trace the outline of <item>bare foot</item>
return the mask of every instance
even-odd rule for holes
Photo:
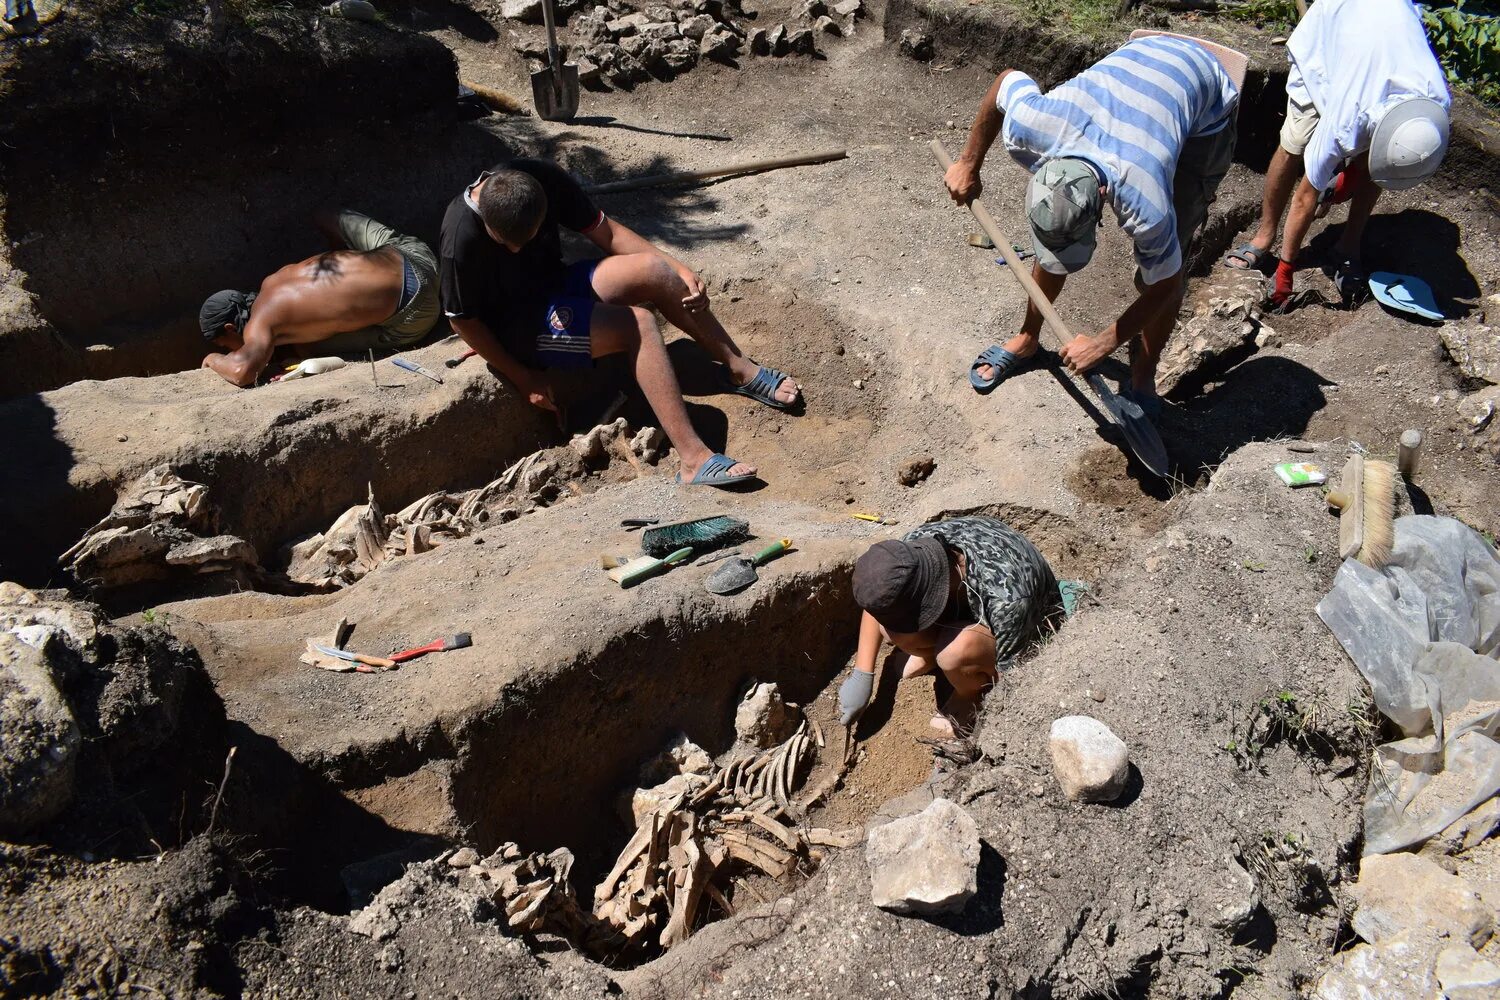
[[[906,679],[931,673],[935,668],[935,662],[924,657],[909,655],[907,661],[903,666],[902,678]]]
[[[1014,336],[1001,345],[1003,349],[1012,353],[1023,359],[1028,359],[1035,355],[1039,348],[1039,339],[1035,336],[1022,333]],[[986,364],[981,364],[975,369],[980,379],[987,381],[994,377],[993,366]]]

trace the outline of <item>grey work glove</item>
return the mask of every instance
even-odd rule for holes
[[[855,668],[841,685],[839,691],[840,723],[846,727],[851,726],[864,712],[873,691],[874,675]]]

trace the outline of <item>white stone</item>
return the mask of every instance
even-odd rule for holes
[[[1435,967],[1435,971],[1443,992],[1443,1000],[1491,1000],[1500,995],[1500,966],[1482,957],[1469,946],[1458,944],[1444,949],[1438,956]]]
[[[1259,885],[1254,876],[1232,858],[1227,860],[1220,873],[1210,879],[1206,889],[1206,901],[1211,911],[1208,923],[1232,935],[1248,925],[1261,903]]]
[[[879,907],[901,914],[930,915],[961,910],[977,892],[977,873],[980,857],[980,839],[976,822],[963,808],[946,799],[938,798],[920,812],[874,828],[868,836],[865,854],[872,881],[872,901]]]
[[[1116,800],[1124,789],[1129,773],[1129,754],[1127,746],[1103,723],[1088,716],[1066,716],[1055,721],[1051,726],[1050,743],[1054,772],[1067,798],[1074,801],[1104,802]]]
[[[1448,873],[1430,859],[1411,854],[1373,855],[1362,859],[1359,880],[1350,890],[1357,905],[1352,921],[1355,932],[1365,941],[1375,945],[1406,931],[1424,939],[1446,938],[1480,948],[1489,940],[1494,930],[1492,914],[1471,885],[1463,879]]]
[[[501,16],[508,20],[515,20],[534,24],[543,22],[542,0],[504,0],[500,9]]]
[[[1313,1000],[1435,1000],[1437,984],[1430,948],[1425,942],[1415,940],[1409,931],[1386,939],[1380,946],[1360,945],[1344,953],[1336,966],[1324,975],[1313,992]]]

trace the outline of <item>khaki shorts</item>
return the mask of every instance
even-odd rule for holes
[[[421,340],[433,328],[441,314],[437,257],[426,243],[416,238],[404,235],[369,217],[350,210],[341,210],[337,218],[337,226],[343,240],[350,249],[366,252],[388,248],[399,253],[416,278],[418,290],[407,305],[382,323],[367,329],[338,334],[322,343],[333,353],[360,351],[372,348],[397,348],[409,346]]]
[[[1310,141],[1319,122],[1320,116],[1315,106],[1310,105],[1302,107],[1289,98],[1287,106],[1286,118],[1280,131],[1279,142],[1282,148],[1294,155],[1302,155]]]

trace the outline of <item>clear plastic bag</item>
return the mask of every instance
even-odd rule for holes
[[[1370,684],[1377,707],[1398,726],[1404,738],[1377,748],[1365,805],[1365,854],[1386,853],[1422,843],[1500,791],[1500,572],[1500,555],[1472,529],[1451,518],[1408,516],[1396,521],[1396,542],[1390,564],[1377,571],[1349,559],[1340,568],[1331,591],[1316,610]]]

